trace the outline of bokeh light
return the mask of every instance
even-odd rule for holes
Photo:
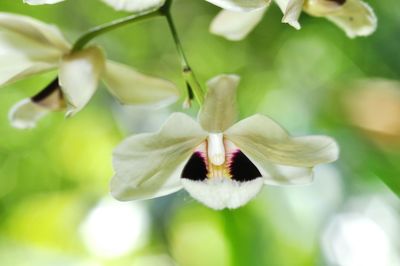
[[[148,232],[150,219],[145,207],[140,203],[121,203],[109,198],[101,200],[89,213],[83,222],[80,229],[84,242],[88,248],[94,255],[105,258],[110,258],[122,256],[144,245],[148,236]]]

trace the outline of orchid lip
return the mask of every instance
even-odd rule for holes
[[[66,106],[65,100],[62,92],[60,87],[58,78],[56,78],[42,90],[38,93],[35,96],[31,97],[31,101],[36,104],[42,107],[51,111],[58,111],[63,110]]]
[[[260,191],[263,184],[263,179],[261,173],[257,168],[247,157],[244,153],[231,142],[223,139],[223,134],[210,134],[208,139],[197,147],[185,166],[181,175],[181,181],[183,186],[193,198],[214,209],[235,208],[242,206],[254,197]],[[214,151],[224,151],[223,163],[219,165],[215,163],[216,159],[209,155],[215,156]]]
[[[52,82],[48,84],[45,88],[31,98],[33,102],[38,103],[50,96],[55,90],[59,89],[59,82],[58,78],[55,78]]]

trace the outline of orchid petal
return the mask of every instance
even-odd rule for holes
[[[62,52],[66,52],[70,50],[70,45],[65,39],[57,27],[42,22],[33,18],[26,16],[21,15],[17,15],[9,13],[0,12],[0,29],[15,33],[40,44],[49,46],[53,48],[57,49]]]
[[[103,2],[118,11],[136,12],[140,12],[148,10],[156,10],[156,9],[161,7],[165,2],[165,0],[144,0],[146,1],[140,0],[102,0]]]
[[[26,28],[18,28],[18,22],[20,17],[24,22],[25,17],[7,14],[5,13],[0,13],[0,85],[3,86],[27,77],[32,75],[41,73],[53,69],[57,67],[60,59],[65,52],[61,49],[51,44],[47,41],[43,41],[44,36],[37,36],[42,33],[32,33],[34,36],[29,35],[29,33],[23,31],[29,26],[22,23],[20,26]],[[47,30],[51,31],[51,27],[47,29],[44,25],[40,30]],[[17,24],[9,24],[14,21]],[[7,20],[8,17],[12,19]]]
[[[287,23],[296,29],[299,30],[301,27],[298,21],[302,11],[304,3],[305,0],[276,0],[276,2],[282,11],[284,15],[282,19],[282,23]]]
[[[51,4],[55,4],[63,1],[65,0],[24,0],[24,3],[31,5],[36,5]]]
[[[358,0],[347,0],[344,4],[337,7],[332,8],[331,12],[325,8],[322,13],[320,8],[318,11],[318,6],[309,4],[305,6],[305,11],[312,15],[317,16],[326,16],[327,19],[331,21],[339,27],[344,30],[348,37],[353,38],[359,36],[367,36],[371,34],[376,30],[377,24],[377,19],[375,14],[372,8],[366,3],[362,1]]]
[[[42,73],[53,69],[57,66],[52,64],[41,62],[31,62],[24,59],[20,60],[17,56],[9,58],[9,57],[0,56],[0,61],[5,64],[0,66],[0,86],[4,86],[32,75]]]
[[[0,27],[0,57],[6,59],[7,61],[2,60],[2,65],[13,63],[14,59],[21,61],[23,60],[33,62],[44,62],[54,64],[58,64],[60,57],[65,53],[57,48],[42,42],[38,42],[37,40],[29,38],[18,33],[2,30]]]
[[[254,162],[260,170],[264,179],[264,183],[268,185],[273,185],[277,186],[282,185],[288,186],[289,185],[305,185],[311,183],[313,180],[313,167],[300,167],[274,164],[270,162],[266,161],[258,161],[258,163]]]
[[[69,109],[66,115],[72,115],[81,110],[89,101],[97,89],[99,80],[104,68],[105,60],[103,52],[100,48],[93,46],[77,52],[64,56],[61,63],[59,73],[59,80],[63,92],[69,105]]]
[[[224,131],[232,125],[233,125],[236,119],[236,89],[240,80],[239,76],[233,75],[220,75],[208,81],[207,85],[208,87],[208,91],[203,105],[199,115],[199,121],[203,129],[209,132],[216,133]]]
[[[160,132],[135,135],[125,140],[114,150],[113,157],[113,165],[116,173],[111,182],[111,194],[119,200],[125,200],[146,199],[158,197],[172,193],[181,189],[181,173],[186,163],[196,146],[206,139],[207,135],[196,122],[186,115],[181,113],[173,113],[162,127]]]
[[[158,107],[165,106],[174,102],[179,98],[179,92],[174,84],[166,80],[153,77],[142,74],[133,69],[128,66],[110,61],[106,61],[106,70],[103,79],[111,93],[123,104],[142,105],[152,105]]]
[[[269,5],[271,1],[272,0],[206,0],[206,1],[211,3],[224,9],[230,10],[233,11],[239,11],[237,12],[244,11],[249,11],[265,7]]]
[[[280,165],[299,167],[312,167],[318,164],[333,162],[338,158],[339,149],[335,141],[329,137],[323,136],[290,137],[285,130],[281,128],[278,124],[268,117],[260,115],[255,115],[239,122],[226,131],[225,135],[236,145],[258,166],[263,166],[263,162],[269,162]],[[267,173],[269,169],[265,169]]]
[[[244,38],[254,29],[261,20],[267,9],[267,6],[250,12],[238,12],[227,10],[222,10],[214,19],[211,24],[210,28],[210,32],[217,35],[224,37],[229,40],[234,41],[242,40]]]

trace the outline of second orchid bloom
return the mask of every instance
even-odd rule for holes
[[[287,23],[297,29],[301,27],[299,21],[300,16],[303,11],[315,17],[324,17],[338,26],[351,38],[370,35],[375,31],[377,24],[377,19],[373,10],[367,3],[361,0],[274,0],[283,13],[282,23]],[[274,1],[270,0],[205,0],[223,9],[217,16],[211,24],[210,31],[213,33],[235,41],[240,40],[247,36],[261,20],[270,5]],[[165,4],[166,0],[102,0],[103,2],[117,10],[121,10],[134,13],[159,8]],[[35,5],[40,4],[52,4],[60,2],[65,0],[23,0],[27,3]]]
[[[81,110],[88,102],[95,92],[101,79],[112,94],[123,104],[144,105],[163,105],[175,101],[178,97],[178,91],[174,84],[165,80],[148,76],[140,73],[128,66],[105,59],[104,51],[99,47],[92,46],[76,51],[72,51],[71,46],[65,39],[57,28],[32,18],[8,13],[0,13],[0,57],[3,65],[0,69],[0,87],[30,76],[53,70],[58,70],[57,78],[44,89],[32,98],[25,99],[15,105],[10,112],[10,119],[13,126],[20,128],[29,128],[34,126],[38,120],[50,111],[66,111],[68,115],[72,115]]]
[[[287,23],[297,29],[301,27],[299,21],[300,16],[303,11],[313,16],[320,17],[324,17],[332,22],[342,29],[346,33],[348,37],[353,38],[359,36],[366,36],[371,34],[375,31],[377,24],[377,19],[372,9],[368,4],[361,0],[275,0],[284,15],[281,22]],[[224,8],[217,16],[212,23],[210,27],[211,32],[234,41],[240,40],[247,36],[257,25],[260,22],[272,1],[268,0],[262,6],[249,11],[236,8]]]
[[[174,113],[161,128],[159,132],[135,135],[122,142],[114,151],[113,164],[116,173],[111,183],[111,193],[117,199],[126,201],[159,197],[184,189],[194,198],[213,209],[238,208],[256,196],[264,184],[279,185],[300,185],[310,183],[313,177],[313,167],[319,164],[333,162],[338,158],[339,149],[335,141],[331,138],[324,136],[290,137],[286,131],[270,118],[257,114],[235,123],[236,114],[235,97],[239,78],[234,75],[222,75],[208,81],[208,91],[202,108],[199,113],[198,122],[183,113]]]

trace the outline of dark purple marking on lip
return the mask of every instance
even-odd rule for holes
[[[250,181],[262,176],[261,174],[255,165],[249,160],[245,154],[244,154],[239,150],[233,154],[232,160],[229,167],[230,169],[230,174],[232,175],[232,179],[237,181],[242,182]]]
[[[207,177],[207,167],[205,161],[205,160],[200,152],[195,152],[190,158],[186,165],[185,166],[180,177],[195,181],[202,181],[206,179]]]

